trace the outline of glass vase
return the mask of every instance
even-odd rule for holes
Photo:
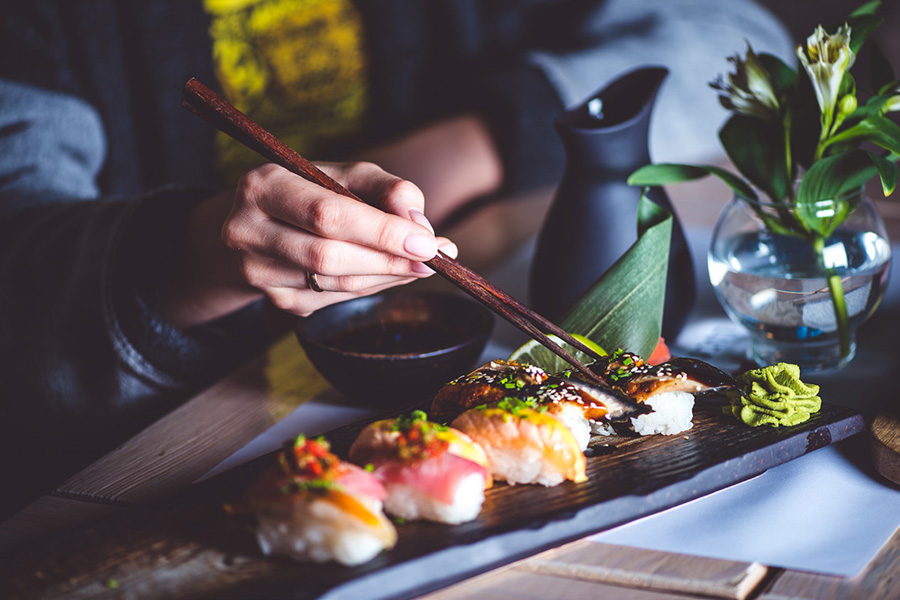
[[[763,202],[735,196],[722,212],[715,227],[708,256],[709,276],[719,301],[731,319],[747,328],[751,337],[749,359],[762,366],[783,362],[798,364],[804,372],[824,372],[839,369],[852,360],[856,350],[856,329],[874,313],[883,295],[888,281],[891,248],[883,221],[875,206],[861,190],[832,200],[823,200],[807,208],[803,219],[797,218],[797,206]],[[811,214],[825,235],[812,232],[802,223],[810,221]],[[844,213],[847,217],[835,227],[828,224],[839,221]]]

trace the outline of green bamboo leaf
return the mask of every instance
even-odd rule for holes
[[[732,116],[718,132],[721,142],[733,164],[749,181],[764,192],[774,201],[782,201],[788,194],[790,184],[786,168],[783,136],[774,126],[756,119],[740,116]]]
[[[858,143],[867,141],[894,153],[900,154],[900,127],[888,118],[881,116],[869,116],[864,120],[832,137],[825,144],[825,148],[837,143],[851,142]]]
[[[645,357],[649,356],[657,345],[661,332],[672,223],[672,214],[651,201],[642,193],[638,213],[638,240],[582,295],[559,324],[567,331],[584,335],[605,349],[623,348]]]
[[[757,195],[752,188],[741,178],[726,170],[715,166],[665,163],[658,163],[644,166],[636,170],[627,180],[630,185],[641,186],[660,186],[698,179],[711,174],[717,176],[734,191],[746,198],[757,199]]]

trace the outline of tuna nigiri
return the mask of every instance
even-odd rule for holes
[[[453,524],[469,521],[477,517],[484,501],[484,491],[492,482],[485,451],[467,435],[459,430],[429,421],[424,411],[415,411],[408,417],[377,421],[363,430],[350,448],[350,460],[362,465],[371,465],[371,472],[382,481],[386,489],[385,509],[389,514],[409,520],[422,519]]]
[[[384,486],[372,475],[356,465],[341,460],[329,451],[329,444],[322,439],[311,440],[300,435],[292,446],[284,449],[278,454],[279,466],[268,471],[248,489],[239,505],[228,507],[231,512],[249,512],[255,514],[257,521],[257,540],[264,555],[281,554],[303,561],[325,562],[332,559],[346,565],[357,565],[369,561],[382,551],[393,547],[397,539],[396,529],[383,513],[382,504],[385,494]]]

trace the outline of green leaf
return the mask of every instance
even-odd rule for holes
[[[709,174],[705,167],[695,165],[667,163],[657,163],[643,166],[632,173],[628,178],[627,183],[634,186],[659,186],[693,180],[701,178]]]
[[[835,143],[852,142],[858,143],[863,142],[870,142],[891,152],[900,154],[900,127],[888,118],[881,116],[869,116],[855,125],[844,130],[833,136],[825,142],[825,148]]]
[[[819,234],[823,238],[827,238],[843,222],[859,201],[859,194],[850,194],[855,190],[859,190],[878,170],[871,157],[871,153],[860,150],[855,150],[844,154],[825,158],[816,162],[804,176],[800,184],[797,197],[796,214],[810,230]],[[832,201],[823,206],[822,201]]]
[[[566,331],[582,334],[605,349],[623,348],[647,358],[657,345],[661,332],[670,242],[673,218],[669,212],[654,203],[642,194],[638,211],[638,239],[580,298],[561,321],[560,326]]]
[[[849,16],[854,17],[861,15],[868,14],[875,14],[880,7],[881,3],[881,0],[870,0],[852,11]]]
[[[779,101],[793,94],[796,87],[798,72],[786,64],[779,58],[773,55],[766,53],[759,53],[759,58],[761,63],[768,73],[771,84]]]
[[[850,118],[856,117],[857,115],[861,115],[860,119],[872,116],[878,117],[882,115],[885,105],[892,96],[891,92],[884,94],[878,94],[870,97],[863,106],[857,108],[857,109]]]
[[[874,165],[879,175],[881,182],[884,195],[886,197],[893,193],[900,175],[900,170],[895,162],[879,155],[866,151],[866,153],[869,157]]]
[[[721,142],[733,164],[750,182],[763,191],[775,202],[781,201],[787,196],[790,189],[790,182],[786,167],[783,133],[776,127],[762,121],[741,116],[732,116],[718,132]]]
[[[850,49],[857,55],[861,48],[876,29],[883,24],[884,19],[878,15],[865,13],[854,14],[849,17],[844,21],[851,27]]]
[[[660,163],[643,166],[632,173],[627,180],[628,184],[638,186],[661,186],[669,184],[699,179],[708,175],[716,175],[734,191],[745,198],[757,199],[757,195],[749,185],[739,177],[724,169],[715,166],[665,163]]]

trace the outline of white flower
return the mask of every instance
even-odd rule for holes
[[[820,24],[807,40],[806,52],[801,44],[797,49],[797,54],[812,82],[821,111],[830,119],[834,111],[843,76],[851,67],[855,60],[855,55],[850,48],[850,27],[845,22],[834,35],[827,34]]]
[[[726,93],[719,96],[721,102],[727,109],[766,120],[771,121],[776,120],[779,107],[779,103],[777,98],[768,73],[748,43],[746,56],[743,61],[738,55],[731,57],[727,60],[735,65],[735,72],[727,75],[727,80],[720,77],[709,85],[714,88]]]

